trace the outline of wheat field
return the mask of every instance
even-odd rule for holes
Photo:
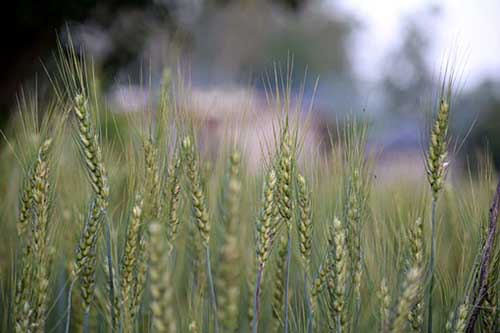
[[[120,114],[108,109],[92,64],[71,51],[59,54],[59,71],[49,74],[52,84],[50,98],[41,98],[35,93],[20,93],[17,115],[5,134],[0,165],[2,177],[0,265],[0,327],[2,332],[403,332],[498,332],[500,328],[498,305],[499,287],[497,220],[500,199],[493,168],[486,154],[475,174],[466,172],[454,178],[449,175],[453,161],[452,135],[448,125],[453,112],[453,75],[445,75],[429,120],[422,156],[422,176],[382,183],[375,177],[375,154],[367,150],[368,122],[352,115],[331,131],[331,148],[326,157],[319,149],[305,150],[300,103],[292,102],[290,76],[274,77],[276,89],[268,91],[274,110],[273,136],[261,140],[259,169],[250,168],[245,145],[237,132],[228,126],[223,143],[215,152],[206,150],[207,138],[199,135],[201,123],[190,118],[183,99],[173,94],[175,84],[165,79],[158,102],[139,114]]]

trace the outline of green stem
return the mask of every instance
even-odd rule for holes
[[[116,322],[115,305],[114,281],[113,276],[113,266],[111,248],[111,240],[109,219],[106,224],[106,234],[107,256],[108,268],[109,276],[110,300],[111,318],[111,322],[114,331]]]
[[[307,329],[307,333],[312,333],[312,321],[313,315],[311,302],[311,298],[308,291],[308,276],[307,269],[309,268],[306,268],[306,272],[304,274],[304,291],[306,299],[306,303],[308,312]]]
[[[254,314],[252,322],[252,331],[253,333],[257,333],[258,332],[258,328],[260,305],[260,291],[262,278],[263,268],[264,267],[260,266],[259,267],[257,274],[256,287],[254,297]]]
[[[83,333],[89,333],[89,328],[90,312],[90,308],[85,310],[83,320]]]
[[[433,312],[432,303],[432,295],[434,287],[434,281],[436,253],[436,214],[437,198],[432,200],[431,225],[431,243],[430,266],[430,279],[428,293],[428,325],[427,332],[432,333],[433,321],[432,310]]]
[[[215,331],[215,333],[219,333],[219,325],[217,315],[217,308],[215,290],[212,273],[211,267],[210,256],[210,250],[208,245],[205,246],[206,252],[206,262],[207,268],[208,282],[210,291],[211,301],[214,313]]]
[[[288,237],[286,265],[285,286],[284,307],[285,316],[284,321],[284,333],[288,333],[289,319],[288,321],[289,313],[289,308],[288,299],[290,274],[291,254],[292,250],[291,243],[291,232],[289,227],[288,232]]]
[[[71,283],[69,288],[67,302],[67,316],[65,329],[65,333],[69,333],[70,329],[71,316],[72,296],[72,292],[75,282],[79,279],[75,278]]]

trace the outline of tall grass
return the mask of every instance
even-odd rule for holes
[[[479,168],[479,175],[464,174],[447,180],[451,85],[444,84],[422,166],[422,174],[414,179],[379,180],[373,155],[366,150],[369,128],[365,120],[350,117],[331,132],[331,150],[325,158],[317,151],[306,157],[300,101],[291,95],[289,74],[284,81],[275,76],[276,91],[269,95],[270,105],[276,108],[273,138],[261,138],[263,154],[260,169],[250,170],[244,142],[237,134],[221,144],[218,151],[209,150],[196,121],[190,118],[183,99],[171,92],[178,88],[170,80],[163,86],[161,102],[140,114],[128,115],[110,112],[99,88],[96,70],[72,49],[60,57],[60,72],[52,75],[54,90],[51,104],[38,104],[38,96],[20,98],[20,117],[13,120],[2,154],[0,184],[3,189],[0,255],[0,300],[1,330],[22,332],[99,331],[130,332],[350,332],[495,331],[499,330],[497,218],[500,194],[495,194],[495,177],[488,159]]]

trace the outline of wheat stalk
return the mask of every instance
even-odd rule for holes
[[[433,313],[432,304],[432,296],[434,285],[434,281],[436,253],[436,214],[437,202],[439,193],[442,188],[448,167],[448,136],[451,89],[451,80],[447,96],[443,96],[440,100],[439,105],[438,112],[431,131],[430,138],[430,142],[427,154],[426,165],[427,176],[430,186],[432,194],[431,231],[431,244],[430,263],[430,280],[427,294],[428,310],[428,331],[432,333],[432,327],[433,323],[432,317]]]
[[[76,118],[78,137],[77,141],[84,161],[85,169],[90,181],[95,197],[92,203],[91,212],[88,222],[85,226],[80,241],[79,249],[80,253],[77,256],[76,272],[81,268],[83,276],[82,281],[82,291],[85,307],[85,313],[84,318],[88,321],[90,307],[90,303],[95,287],[95,273],[97,242],[100,226],[100,220],[106,218],[106,211],[108,206],[109,188],[107,172],[103,162],[102,152],[95,129],[87,99],[81,94],[77,94],[74,99],[74,106],[73,108]],[[107,255],[109,279],[109,296],[111,304],[115,303],[113,269],[111,250],[111,239],[109,221],[106,224],[106,233]],[[112,322],[116,323],[116,318],[113,306],[111,309],[112,318]],[[89,256],[83,267],[79,267],[81,259]],[[88,325],[84,325],[84,331],[88,331]]]

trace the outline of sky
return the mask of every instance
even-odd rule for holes
[[[384,56],[392,49],[397,47],[404,32],[404,22],[411,16],[423,21],[426,33],[431,37],[431,47],[427,59],[428,64],[434,71],[438,71],[444,61],[450,54],[457,55],[463,71],[465,81],[464,88],[472,88],[487,77],[500,78],[500,0],[442,0],[438,1],[422,0],[325,0],[324,4],[329,10],[345,12],[357,17],[363,26],[360,32],[354,36],[355,57],[355,66],[357,74],[363,79],[368,80],[376,79],[381,69],[384,65]],[[427,15],[430,7],[435,15]]]

